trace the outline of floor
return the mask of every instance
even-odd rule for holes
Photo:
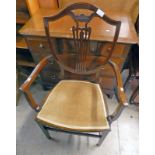
[[[16,126],[17,126],[16,132],[17,146],[17,155],[138,155],[139,123],[139,112],[138,106],[131,105],[125,109],[119,119],[113,123],[111,127],[111,131],[103,142],[100,147],[96,147],[97,139],[84,137],[82,136],[72,135],[56,132],[51,132],[52,136],[58,140],[56,141],[48,140],[44,135],[34,120],[36,113],[30,107],[22,94],[18,103],[16,115],[17,115],[17,122]],[[37,84],[34,84],[31,91],[32,91],[37,101],[40,101],[47,92],[43,90],[41,86]],[[112,99],[108,99],[109,104],[109,108],[111,112],[116,107],[117,103],[114,96]],[[130,89],[127,89],[127,95],[130,96]]]

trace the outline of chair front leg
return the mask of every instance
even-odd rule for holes
[[[101,132],[101,136],[102,135],[97,144],[95,145],[100,146],[101,146],[101,145],[103,141],[106,137],[107,135],[110,131],[108,130],[104,130],[106,131]]]
[[[114,72],[116,77],[117,87],[117,94],[115,91],[115,94],[119,104],[118,105],[112,114],[113,115],[109,115],[108,117],[108,121],[110,122],[110,124],[117,119],[120,115],[123,109],[127,106],[128,106],[128,105],[125,93],[124,92],[123,84],[121,75],[119,69],[118,65],[114,62],[113,61],[109,61],[109,63],[112,68]]]
[[[25,91],[27,92],[23,92],[30,106],[37,112],[40,110],[40,107],[36,102],[32,96],[31,92],[29,91]]]
[[[54,140],[50,135],[47,129],[36,119],[35,120],[37,123],[39,127],[40,127],[44,134],[48,139],[53,139]]]
[[[118,104],[115,110],[112,114],[107,117],[109,118],[107,118],[110,124],[114,121],[118,119],[122,112],[124,108],[125,107],[121,104]]]

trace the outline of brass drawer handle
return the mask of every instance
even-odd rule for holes
[[[50,64],[54,64],[54,58],[51,58],[50,63]]]
[[[50,64],[54,64],[54,62],[55,62],[53,57],[48,60],[48,61]]]
[[[54,74],[52,74],[51,78],[54,79],[56,79],[56,75]]]
[[[44,48],[44,46],[41,42],[39,45],[40,48]]]
[[[111,47],[108,47],[108,51],[112,50],[111,49]]]

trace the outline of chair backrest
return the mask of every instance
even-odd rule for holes
[[[75,74],[86,75],[93,74],[95,73],[106,64],[111,57],[118,38],[120,30],[121,22],[119,21],[114,20],[110,18],[101,10],[97,7],[87,3],[76,3],[66,7],[57,14],[53,16],[44,17],[44,21],[45,31],[49,44],[52,54],[56,60],[64,69],[65,70]],[[102,53],[105,45],[101,43],[97,44],[97,51],[96,53],[92,53],[90,49],[91,47],[91,42],[90,40],[92,31],[93,31],[89,24],[93,19],[94,18],[100,18],[101,22],[103,22],[103,21],[109,25],[113,26],[115,27],[115,31],[113,36],[113,40],[109,47],[104,49],[106,50],[107,55],[103,57]],[[73,38],[71,39],[65,39],[65,44],[68,40],[67,46],[69,51],[64,50],[62,53],[61,48],[56,48],[55,42],[53,38],[51,38],[50,33],[50,28],[53,28],[49,24],[66,16],[70,16],[73,20],[75,24],[71,27],[72,35],[73,33]],[[77,14],[76,10],[80,10],[80,14]],[[89,15],[88,16],[88,12],[83,11],[85,10],[89,11]],[[58,44],[60,45],[60,41],[58,40]]]

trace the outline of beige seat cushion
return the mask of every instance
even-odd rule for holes
[[[78,131],[100,131],[105,129],[109,129],[109,125],[107,120],[106,117],[107,116],[104,101],[100,87],[98,84],[94,84],[89,82],[73,80],[62,80],[62,81],[58,83],[54,89],[51,92],[47,98],[47,99],[40,112],[38,113],[37,118],[40,122],[46,125],[53,127],[57,127],[63,129],[73,130]]]

